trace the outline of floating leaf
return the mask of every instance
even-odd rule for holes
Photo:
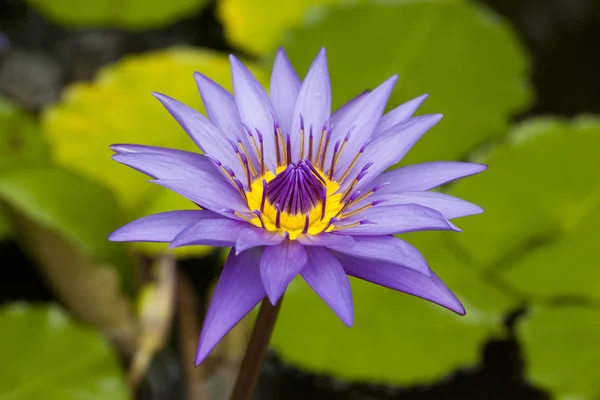
[[[62,102],[46,111],[43,119],[45,131],[52,144],[53,154],[58,163],[77,170],[105,184],[114,190],[120,202],[124,207],[130,220],[155,212],[196,207],[193,203],[157,185],[148,184],[144,175],[112,160],[109,145],[117,143],[134,143],[175,148],[192,151],[199,151],[178,124],[151,94],[152,90],[165,93],[195,108],[203,110],[193,75],[194,71],[202,72],[226,87],[231,88],[228,57],[211,51],[178,48],[130,57],[119,63],[103,70],[94,82],[77,84],[68,89]],[[161,244],[144,244],[142,248],[148,251],[159,252],[168,248]],[[210,251],[209,247],[196,246],[185,250],[206,253]]]
[[[458,222],[464,233],[456,236],[457,245],[471,255],[474,264],[482,268],[490,268],[515,288],[523,292],[540,296],[587,296],[599,299],[600,279],[593,277],[598,263],[596,232],[600,219],[600,184],[593,166],[597,161],[600,144],[600,119],[584,118],[571,122],[550,118],[526,121],[512,132],[509,142],[496,148],[488,157],[489,169],[484,174],[459,182],[450,189],[450,193],[477,203],[486,210],[482,216]]]
[[[473,367],[479,363],[482,345],[492,337],[503,334],[502,321],[504,315],[516,305],[515,301],[479,277],[477,270],[470,269],[447,249],[442,235],[428,234],[411,234],[409,240],[419,248],[433,268],[459,297],[467,310],[467,315],[462,317],[431,303],[359,280],[352,279],[355,314],[355,322],[352,328],[345,327],[327,306],[303,281],[295,280],[287,291],[272,343],[273,347],[288,362],[317,373],[322,373],[347,380],[378,382],[402,385],[412,385],[433,382],[464,367]],[[431,358],[423,354],[435,354]]]
[[[522,318],[518,325],[517,334],[522,344],[526,365],[525,369],[528,380],[543,389],[551,392],[555,400],[595,400],[600,398],[600,383],[598,379],[598,372],[600,365],[600,310],[565,306],[555,308],[536,308]]]
[[[6,100],[0,97],[0,170],[23,165],[37,165],[46,163],[48,159],[48,149],[37,121],[31,116]]]
[[[88,0],[84,2],[77,0],[27,0],[30,4],[38,9],[47,17],[60,23],[77,27],[120,27],[134,29],[143,29],[165,25],[201,10],[209,2],[206,0],[173,0],[169,1],[153,0],[129,0],[125,1],[103,0]]]
[[[469,259],[453,247],[453,240],[464,233],[444,232],[439,232],[421,232],[399,235],[398,236],[412,244],[421,252],[433,270],[442,276],[445,282],[464,304],[468,314],[477,314],[477,318],[493,323],[501,324],[506,315],[520,304],[521,299],[508,292],[491,277],[484,274],[482,270],[471,264]],[[453,221],[458,224],[471,219],[478,219],[482,215],[478,215]]]
[[[124,277],[130,272],[123,247],[109,242],[106,237],[123,221],[114,198],[110,192],[96,183],[57,167],[46,166],[10,170],[0,174],[0,199],[21,214],[47,228],[56,232],[97,261],[107,263],[119,268]]]
[[[284,46],[295,66],[302,72],[306,72],[309,64],[321,46],[325,46],[328,53],[335,107],[367,89],[372,89],[393,74],[400,73],[400,79],[389,104],[394,106],[425,93],[431,94],[418,113],[444,113],[444,119],[416,145],[403,162],[410,163],[417,161],[462,158],[478,144],[505,134],[511,115],[527,106],[531,96],[527,81],[528,59],[520,43],[507,23],[481,6],[470,2],[439,0],[419,0],[415,1],[375,2],[345,7],[331,7],[323,11],[320,16],[291,34]]]
[[[5,99],[0,96],[0,171],[15,167],[21,167],[24,165],[42,165],[48,162],[48,150],[39,126],[34,118]],[[12,231],[9,220],[4,214],[0,213],[0,239],[10,236]]]
[[[4,213],[0,212],[0,241],[1,239],[10,237],[12,234],[12,227],[9,219]]]
[[[480,319],[477,312],[463,317],[458,316],[449,311],[415,298],[359,280],[352,280],[355,309],[355,323],[351,329],[342,324],[322,300],[302,281],[295,280],[288,290],[271,345],[286,361],[313,372],[353,381],[364,381],[403,385],[410,385],[433,382],[463,367],[476,365],[479,361],[481,345],[500,329],[493,323]]]
[[[114,226],[123,223],[115,201],[110,191],[96,183],[56,167],[46,166],[10,170],[0,174],[0,201],[6,205],[13,220],[13,225],[18,237],[36,260],[58,298],[80,319],[100,328],[112,338],[123,351],[130,351],[135,336],[134,323],[128,302],[120,288],[131,290],[132,265],[123,245],[108,242],[107,237]]]
[[[261,55],[273,50],[280,43],[284,33],[291,28],[298,26],[310,11],[317,11],[319,6],[324,5],[349,3],[349,0],[300,0],[290,1],[268,0],[220,0],[217,4],[218,17],[222,21],[227,39],[236,46],[255,54]]]
[[[130,398],[120,367],[118,359],[106,341],[96,332],[71,320],[65,313],[56,307],[38,306],[30,306],[23,304],[15,304],[0,309],[0,352],[3,358],[3,365],[0,369],[0,398],[8,400],[77,400],[81,399],[112,400],[125,400]]]

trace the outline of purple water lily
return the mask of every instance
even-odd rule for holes
[[[391,235],[426,230],[459,230],[448,220],[483,212],[480,207],[455,197],[429,190],[445,183],[483,171],[486,167],[480,164],[457,162],[427,162],[383,172],[401,160],[418,139],[441,119],[440,114],[411,117],[427,96],[415,98],[384,114],[384,109],[398,76],[393,76],[376,88],[353,99],[331,115],[331,93],[326,54],[322,49],[301,82],[282,49],[276,56],[270,83],[270,96],[245,66],[235,57],[230,57],[234,91],[233,95],[202,74],[196,73],[195,78],[209,118],[164,94],[154,94],[205,154],[142,145],[113,145],[115,160],[151,176],[155,183],[175,191],[198,205],[201,209],[165,212],[141,218],[119,229],[109,237],[114,241],[169,242],[171,247],[194,245],[231,246],[231,251],[215,290],[202,330],[195,362],[201,363],[225,334],[266,296],[275,305],[295,276],[300,275],[348,327],[353,324],[353,302],[348,275],[429,300],[460,314],[465,312],[459,300],[430,269],[421,254],[410,244]]]

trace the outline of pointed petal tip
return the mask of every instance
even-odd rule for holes
[[[283,57],[287,59],[287,54],[282,46],[279,46],[276,52],[276,58],[279,57]]]
[[[229,58],[230,64],[233,69],[234,65],[236,67],[245,67],[243,63],[233,54],[229,54]]]
[[[349,328],[350,328],[353,326],[354,322],[354,317],[353,313],[351,313],[342,317],[340,316],[341,321]]]
[[[197,367],[205,360],[212,350],[213,349],[206,350],[199,342],[194,363],[196,367]]]
[[[197,71],[194,71],[194,78],[197,83],[204,82],[209,79],[207,76]]]
[[[446,222],[450,230],[457,232],[463,232],[462,229],[461,229],[454,224],[450,221],[446,219]]]
[[[119,242],[119,234],[120,228],[113,232],[108,236],[108,240],[114,242]]]
[[[159,92],[154,92],[154,91],[150,93],[160,101],[171,99],[170,97],[164,94]]]
[[[113,144],[109,146],[110,149],[117,153],[121,151],[121,146],[123,145],[119,144]]]
[[[251,76],[252,74],[241,60],[231,53],[229,56],[231,72],[234,79],[235,81],[235,76],[238,76],[238,74],[246,75],[250,74]],[[235,89],[235,85],[234,83],[234,87]]]
[[[269,287],[265,287],[265,290],[267,294],[267,297],[271,305],[275,306],[281,297],[282,295],[282,293],[278,293],[273,291],[273,289]]]
[[[322,47],[319,51],[313,62],[313,66],[318,65],[322,65],[327,66],[327,55],[325,47]]]
[[[395,74],[393,75],[384,82],[388,83],[387,82],[393,86],[396,84],[399,78],[399,75],[397,74]]]

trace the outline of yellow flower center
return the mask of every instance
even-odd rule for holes
[[[330,180],[320,169],[314,168],[324,181],[325,193],[325,210],[321,201],[312,207],[310,212],[294,214],[283,209],[277,210],[276,205],[271,203],[264,192],[267,185],[286,170],[287,166],[279,166],[275,174],[269,171],[252,182],[250,189],[246,194],[249,210],[260,210],[256,217],[252,219],[251,223],[258,227],[262,227],[269,231],[278,232],[285,236],[287,234],[293,240],[303,233],[314,235],[334,230],[329,221],[341,212],[343,205],[341,199],[342,195],[338,193],[339,183]]]

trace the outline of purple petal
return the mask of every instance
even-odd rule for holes
[[[351,123],[364,106],[363,102],[365,98],[372,90],[366,90],[347,102],[332,114],[330,121],[334,131],[338,131],[347,132],[351,125]],[[337,133],[335,135],[343,138],[345,134]]]
[[[373,133],[374,138],[378,137],[390,128],[405,121],[413,115],[414,113],[426,99],[429,95],[423,95],[402,104],[384,115],[379,122]]]
[[[259,264],[262,253],[261,249],[251,249],[237,256],[231,251],[214,291],[208,311],[203,325],[194,364],[199,365],[207,356],[221,339],[250,311],[265,297],[265,291],[260,277]]]
[[[300,235],[297,240],[302,244],[306,246],[320,246],[325,247],[335,245],[351,247],[353,245],[354,241],[353,237],[348,235],[343,234],[331,233],[321,233],[317,235],[304,234]]]
[[[338,161],[336,176],[339,178],[350,164],[364,143],[370,138],[384,111],[385,107],[399,76],[394,75],[371,92],[367,94],[361,102],[363,106],[362,110],[355,115],[355,119],[352,121],[351,132],[348,138],[346,146]],[[338,132],[338,134],[345,134],[344,132]]]
[[[389,263],[403,266],[424,275],[429,276],[430,270],[425,259],[416,248],[405,241],[392,236],[358,236],[354,238],[354,243],[350,245],[339,244],[335,245],[328,245],[327,247],[338,252],[377,263],[380,262]]]
[[[249,227],[249,223],[230,219],[222,218],[220,219],[213,219],[203,220],[189,226],[178,234],[172,241],[169,247],[173,248],[192,245],[225,246],[234,246],[241,232]]]
[[[446,194],[435,192],[419,192],[405,192],[397,194],[383,194],[378,192],[370,196],[349,209],[349,212],[374,201],[384,206],[398,205],[403,204],[413,204],[420,205],[434,209],[441,213],[445,218],[450,219],[483,213],[483,209],[476,205],[461,199]]]
[[[234,88],[234,98],[242,123],[251,131],[253,135],[259,136],[257,130],[262,135],[264,148],[264,158],[267,168],[272,171],[276,171],[276,154],[273,140],[274,118],[275,112],[272,106],[270,99],[261,85],[247,68],[235,57],[231,54],[230,58],[232,77]]]
[[[427,115],[412,118],[391,128],[369,144],[361,158],[362,162],[359,162],[350,176],[356,176],[366,163],[373,163],[354,190],[358,190],[381,174],[387,168],[400,161],[425,132],[426,132],[443,117],[439,114]],[[346,187],[350,182],[345,182]]]
[[[275,304],[283,294],[292,280],[301,272],[307,261],[307,253],[302,245],[298,242],[294,240],[286,240],[278,245],[266,247],[260,262],[260,271],[263,283],[268,297],[272,304]]]
[[[194,180],[188,179],[180,179],[156,180],[151,182],[167,188],[187,198],[198,205],[225,216],[234,218],[229,210],[237,211],[247,216],[252,216],[249,211],[245,202],[242,198],[239,192],[234,189],[229,183],[222,180],[220,176],[219,177],[207,175],[200,177]]]
[[[465,309],[457,298],[432,270],[428,276],[417,272],[413,270],[395,264],[385,263],[374,263],[368,260],[361,259],[342,254],[336,253],[336,256],[343,266],[346,272],[350,275],[370,282],[428,300],[444,307],[461,315],[465,315]]]
[[[211,122],[220,130],[225,137],[236,143],[240,140],[247,151],[247,155],[251,157],[252,161],[257,165],[257,160],[247,133],[242,125],[234,98],[229,92],[212,80],[200,73],[196,72],[195,79],[205,107],[207,113]]]
[[[300,158],[301,138],[301,127],[304,126],[304,156],[308,155],[309,134],[312,126],[313,138],[313,143],[317,146],[320,141],[323,128],[330,117],[331,107],[331,89],[325,48],[322,48],[311,65],[307,74],[302,84],[295,107],[289,136],[291,141],[292,159],[294,162]]]
[[[203,155],[195,154],[193,158],[188,156],[180,158],[171,154],[145,153],[117,153],[112,156],[113,160],[128,166],[137,170],[156,179],[203,179],[207,175],[228,185],[231,185],[224,180],[213,162]],[[189,158],[193,163],[188,162]]]
[[[197,164],[202,166],[206,161],[206,157],[201,154],[192,152],[175,149],[152,146],[133,144],[115,144],[110,146],[111,149],[117,153],[122,154],[139,153],[164,155],[179,159],[193,165]]]
[[[283,132],[289,132],[292,122],[292,118],[296,103],[297,98],[301,87],[301,82],[283,49],[279,48],[275,60],[271,77],[270,89],[271,101],[279,124]]]
[[[353,304],[350,283],[346,274],[340,263],[328,250],[318,247],[310,247],[306,249],[308,256],[308,260],[304,268],[300,274],[309,285],[330,307],[346,326],[352,326],[353,322]]]
[[[358,226],[343,229],[344,234],[357,235],[385,235],[417,231],[432,230],[451,230],[460,231],[454,225],[445,218],[438,211],[419,205],[410,204],[392,206],[378,205],[370,208],[356,215],[334,223],[338,229],[360,222]]]
[[[248,228],[241,232],[235,244],[236,254],[238,254],[250,248],[261,246],[273,246],[281,243],[285,238],[277,232],[270,232],[261,228]]]
[[[180,211],[172,211],[155,214],[143,217],[132,222],[118,229],[109,236],[109,240],[120,242],[171,242],[179,233],[190,225],[202,220],[211,219],[222,219],[221,215],[205,210],[182,210]]]
[[[371,91],[371,89],[363,92],[346,103],[336,111],[332,115],[330,119],[331,141],[334,145],[337,141],[342,141],[350,130],[357,115],[361,113],[365,106],[365,100]],[[329,154],[328,158],[331,158],[332,149],[329,149],[328,154]],[[325,165],[329,165],[326,161]]]
[[[200,113],[192,108],[168,96],[158,93],[154,93],[155,96],[171,114],[183,128],[203,152],[213,157],[234,170],[236,176],[244,176],[244,173],[239,163],[236,155],[224,135],[220,132],[218,128],[214,125]]]
[[[372,181],[371,187],[386,183],[376,192],[381,194],[388,193],[398,193],[408,191],[425,191],[458,179],[479,173],[487,169],[487,165],[473,163],[446,161],[448,162],[429,162],[412,165],[392,170],[384,173]]]

